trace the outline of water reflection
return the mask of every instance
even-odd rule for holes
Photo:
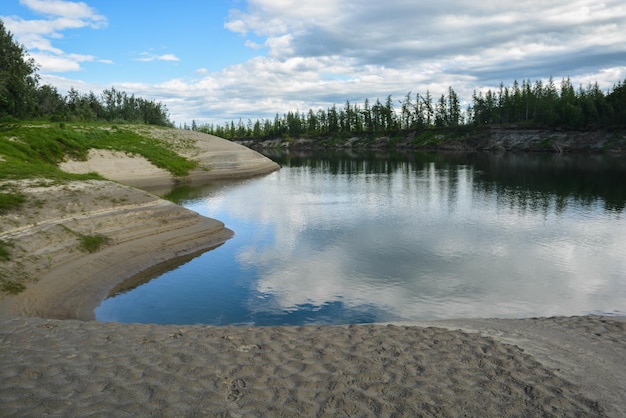
[[[626,313],[626,223],[624,216],[626,167],[620,159],[604,157],[427,154],[366,154],[327,153],[320,155],[298,153],[271,155],[284,169],[260,179],[175,191],[168,197],[185,201],[187,206],[203,214],[220,219],[238,234],[230,242],[151,282],[104,302],[96,312],[97,319],[165,323],[250,323],[257,324],[344,323],[465,317],[514,317],[563,314]]]
[[[303,166],[323,169],[335,175],[361,173],[391,174],[399,172],[418,171],[434,164],[439,172],[445,171],[453,181],[459,167],[470,167],[474,173],[479,173],[476,179],[479,189],[503,191],[508,195],[515,194],[522,195],[518,202],[525,204],[526,198],[535,199],[543,195],[556,196],[562,199],[571,198],[582,203],[591,203],[601,198],[608,210],[619,212],[624,210],[626,202],[626,188],[623,183],[626,176],[626,159],[620,156],[602,155],[523,154],[509,153],[498,154],[484,153],[417,153],[364,151],[332,151],[321,154],[306,151],[285,153],[278,151],[265,153],[282,165],[293,167]]]

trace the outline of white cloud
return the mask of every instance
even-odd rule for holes
[[[61,72],[76,71],[80,70],[80,63],[85,62],[91,62],[96,61],[95,57],[89,55],[71,54],[67,54],[57,55],[45,53],[33,53],[32,56],[35,60],[42,68],[46,68],[50,72]]]
[[[67,58],[61,55],[56,55],[45,53],[34,53],[30,55],[35,59],[35,60],[39,66],[49,72],[62,72],[77,71],[81,69],[80,65],[78,61],[74,59]]]
[[[177,62],[181,60],[176,56],[177,55],[171,54],[156,55],[145,52],[141,54],[140,58],[137,58],[137,61],[145,62],[158,61],[164,61]]]
[[[346,101],[361,102],[367,96],[371,101],[391,95],[398,101],[408,92],[424,94],[428,90],[434,98],[445,92],[450,85],[462,99],[469,100],[474,90],[498,87],[501,81],[508,86],[514,81],[569,77],[575,86],[597,81],[604,90],[626,77],[626,4],[621,0],[530,1],[494,0],[475,2],[448,0],[427,3],[410,0],[364,0],[357,2],[326,0],[307,2],[292,0],[248,0],[238,9],[231,10],[224,27],[241,36],[241,43],[257,53],[256,57],[212,72],[202,63],[171,80],[164,79],[150,85],[141,82],[133,93],[163,101],[168,107],[174,120],[220,123],[233,119],[270,118],[288,111],[326,108]],[[57,19],[54,7],[45,2],[30,0],[31,6],[49,14],[50,19],[28,22],[13,18],[11,25],[20,30],[22,38],[38,48],[32,52],[47,55],[41,71],[80,68],[81,63],[54,46],[54,39],[73,23]],[[99,20],[85,18],[96,13],[77,6],[76,11],[63,16],[76,24],[93,25]],[[138,56],[139,61],[180,61],[175,54],[156,54],[152,51]],[[124,84],[124,78],[109,83],[118,86]],[[53,60],[54,55],[68,60]]]
[[[238,33],[245,35],[248,33],[248,25],[241,19],[234,18],[235,14],[234,12],[231,16],[231,20],[228,22],[223,26],[233,32]]]
[[[79,20],[88,22],[92,25],[96,26],[104,24],[105,26],[107,21],[105,17],[96,13],[94,9],[82,2],[77,2],[58,0],[20,0],[20,3],[35,12],[41,14],[53,16],[59,16],[68,20]]]
[[[95,57],[87,55],[68,53],[52,45],[52,39],[58,39],[63,37],[63,31],[88,27],[97,29],[107,26],[107,20],[104,16],[97,14],[95,10],[83,2],[74,2],[58,0],[20,0],[20,3],[38,14],[44,15],[46,19],[27,20],[12,16],[2,17],[7,29],[13,33],[17,41],[25,45],[40,67],[41,71],[48,72],[58,72],[77,71],[81,69],[80,62],[96,61]],[[104,62],[108,60],[97,60]]]
[[[263,48],[266,46],[255,42],[250,40],[246,40],[245,42],[245,46],[254,50],[258,50]]]

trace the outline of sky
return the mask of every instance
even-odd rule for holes
[[[222,124],[231,121],[269,118],[289,112],[324,109],[349,102],[362,104],[365,98],[384,101],[391,94],[397,109],[408,92],[441,96],[451,86],[466,106],[475,92],[512,85],[514,80],[546,80],[552,76],[557,83],[568,76],[575,87],[597,82],[606,92],[617,82],[626,80],[626,2],[622,0],[483,0],[479,1],[453,0],[361,0],[357,1],[327,0],[136,0],[130,1],[0,0],[0,20],[38,63],[42,83],[54,85],[62,95],[72,87],[83,93],[99,93],[110,87],[166,104],[173,122]]]

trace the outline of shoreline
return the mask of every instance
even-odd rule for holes
[[[265,150],[277,149],[306,150],[326,149],[369,150],[435,151],[472,152],[542,152],[546,153],[623,154],[626,150],[626,133],[625,129],[567,130],[510,126],[470,127],[420,129],[396,132],[383,135],[354,133],[350,136],[331,136],[315,138],[306,137],[261,139],[241,138],[232,141],[254,149]]]
[[[161,269],[190,254],[197,254],[218,247],[235,234],[217,220],[203,217],[194,212],[143,191],[107,181],[73,182],[59,186],[41,184],[37,182],[21,182],[20,189],[31,201],[45,190],[48,197],[31,216],[13,216],[10,220],[13,225],[0,233],[0,238],[12,242],[12,259],[2,263],[6,275],[25,276],[26,289],[15,295],[3,295],[0,299],[0,313],[61,319],[94,320],[94,310],[113,288],[137,275]],[[81,237],[106,237],[102,247],[90,253],[81,247]]]
[[[9,181],[28,197],[24,211],[1,216],[0,238],[12,240],[13,259],[1,265],[13,277],[25,277],[26,289],[17,295],[0,297],[0,416],[103,416],[115,411],[116,415],[204,416],[348,416],[626,416],[626,368],[626,318],[593,316],[522,319],[468,319],[391,324],[280,327],[126,324],[93,322],[94,308],[117,286],[130,285],[127,281],[220,245],[234,234],[219,221],[207,218],[141,190],[109,181],[72,182],[59,185],[43,180]],[[103,171],[120,182],[148,188],[177,181],[136,157],[103,153],[84,163],[69,163],[69,169]],[[218,152],[210,154],[211,146],[203,147],[204,161],[212,157],[217,178],[245,177],[274,171],[276,167],[253,153],[238,161],[236,149],[211,139]],[[95,252],[81,249],[81,236],[103,236],[108,240]],[[205,181],[211,170],[191,173],[191,181]]]

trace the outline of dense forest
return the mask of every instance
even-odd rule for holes
[[[626,126],[626,81],[617,83],[608,93],[602,92],[597,83],[575,89],[569,79],[563,79],[558,86],[551,77],[548,82],[538,81],[514,82],[512,86],[501,85],[497,91],[474,92],[471,103],[466,109],[461,109],[460,100],[451,86],[436,101],[427,90],[426,94],[408,94],[395,107],[391,95],[383,103],[378,99],[372,104],[367,98],[362,105],[347,102],[340,109],[335,104],[330,109],[304,112],[294,111],[271,119],[239,121],[218,125],[209,124],[197,126],[194,122],[189,128],[229,139],[291,137],[310,137],[364,135],[387,135],[399,132],[431,128],[446,128],[464,125],[515,125],[521,128],[538,127],[552,129],[601,129]]]
[[[27,56],[25,49],[14,40],[12,34],[6,30],[0,19],[0,121],[41,118],[53,121],[100,121],[142,123],[167,126],[171,126],[167,109],[163,104],[129,95],[114,88],[106,90],[98,96],[93,93],[83,94],[72,88],[65,97],[59,94],[56,88],[46,84],[40,86],[36,62]]]

